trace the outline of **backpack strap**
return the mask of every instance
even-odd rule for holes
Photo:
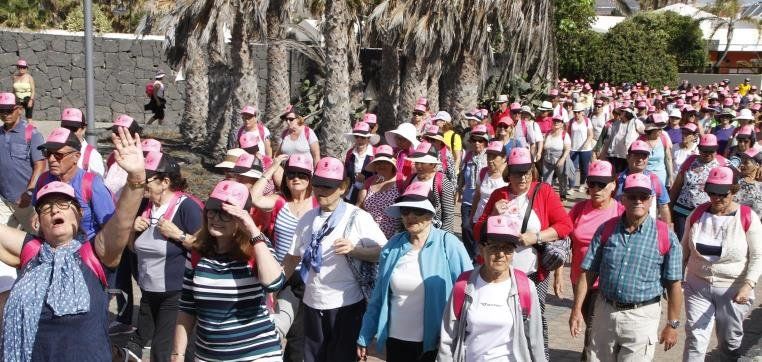
[[[668,147],[668,137],[665,132],[661,132],[660,135],[660,139],[664,149],[666,153],[666,151]]]
[[[688,219],[688,224],[685,229],[685,232],[687,232],[691,229],[692,225],[696,223],[701,217],[709,208],[711,203],[707,202],[696,207],[690,215]]]
[[[395,180],[398,192],[398,194],[400,194],[404,193],[406,185],[404,174],[400,173],[402,172],[397,172],[396,175],[396,180]]]
[[[92,245],[90,241],[85,241],[81,246],[79,250],[80,257],[82,261],[98,278],[101,282],[104,287],[107,287],[108,285],[103,267],[100,261],[95,254]]]
[[[85,202],[89,204],[92,199],[93,193],[93,182],[95,175],[94,173],[86,171],[83,177],[81,184],[81,188],[82,196]]]
[[[260,122],[258,122],[257,125],[258,131],[260,136],[260,140],[264,143],[265,137],[264,125]]]
[[[22,269],[35,257],[39,254],[42,245],[42,241],[37,238],[33,238],[24,244],[21,251],[19,258],[20,258],[20,269]]]
[[[84,154],[80,157],[82,157],[82,169],[89,172],[91,154],[93,153],[94,147],[88,144],[89,145],[86,145]]]
[[[310,142],[310,138],[311,140],[310,134],[311,134],[310,130],[312,130],[307,126],[305,124],[304,128],[305,140],[306,138],[308,145]]]
[[[515,279],[516,279],[518,295],[523,317],[527,318],[531,315],[532,307],[532,302],[529,284],[529,280],[525,273],[519,270],[514,268],[513,271]]]
[[[669,235],[669,229],[668,225],[664,222],[660,220],[655,220],[657,228],[657,237],[659,252],[662,256],[666,255],[670,250],[671,245]]]
[[[116,162],[115,155],[113,151],[108,157],[106,163],[107,169],[110,169]]]
[[[452,301],[453,311],[456,319],[460,319],[462,312],[463,305],[465,300],[465,289],[471,274],[473,270],[469,270],[460,274],[454,284]]]
[[[751,225],[751,209],[749,206],[745,205],[739,205],[741,221],[743,228],[746,233],[749,229]]]
[[[488,171],[488,167],[483,167],[479,172],[479,178],[481,184],[484,180],[489,170]]]
[[[443,188],[442,184],[443,182],[444,174],[441,172],[436,172],[434,181],[436,190],[440,198],[442,197]]]
[[[33,124],[27,123],[25,127],[24,134],[25,142],[30,146],[33,134],[33,133],[36,128]]]
[[[655,173],[652,172],[648,174],[651,180],[652,186],[657,198],[661,197],[662,191],[662,186],[661,181]]]

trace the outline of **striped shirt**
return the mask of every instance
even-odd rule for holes
[[[179,303],[180,310],[197,318],[195,359],[206,361],[249,361],[256,360],[271,361],[282,360],[280,340],[265,304],[265,293],[278,291],[284,283],[283,274],[269,286],[263,286],[246,263],[224,257],[202,257],[194,269],[188,260],[186,267],[182,291]]]
[[[662,294],[662,282],[682,280],[682,247],[674,233],[669,231],[670,249],[663,257],[659,252],[656,222],[653,218],[649,217],[632,233],[627,233],[622,222],[623,215],[609,239],[602,247],[600,235],[603,227],[599,227],[592,239],[588,250],[581,265],[582,269],[589,271],[599,276],[599,289],[603,296],[610,300],[622,303],[638,303],[648,301]]]
[[[285,256],[289,251],[299,219],[289,209],[288,204],[283,206],[276,217],[273,234],[275,245],[275,251],[274,255],[277,261],[282,264]]]

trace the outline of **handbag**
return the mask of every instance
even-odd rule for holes
[[[533,245],[539,256],[539,263],[545,270],[550,271],[556,270],[564,264],[568,258],[570,251],[571,240],[567,237],[566,238],[540,244],[538,243]],[[521,232],[525,233],[535,198],[542,183],[537,183],[530,199],[529,200],[522,224]]]
[[[349,255],[345,255],[347,263],[349,266],[355,279],[359,285],[364,298],[368,301],[372,293],[375,283],[378,271],[378,263],[365,261],[350,257]],[[354,223],[354,221],[359,209],[355,209],[350,216],[344,232],[344,237],[346,238],[350,231]],[[359,242],[362,247],[362,239]]]

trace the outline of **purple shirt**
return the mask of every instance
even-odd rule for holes
[[[682,141],[682,129],[679,127],[674,128],[670,126],[668,126],[665,130],[669,137],[673,145],[679,145]]]
[[[716,126],[711,132],[716,136],[718,143],[718,149],[717,154],[723,154],[730,140],[733,136],[734,131],[735,127],[722,128],[722,126]]]

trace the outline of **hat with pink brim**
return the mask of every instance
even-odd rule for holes
[[[439,152],[434,145],[426,141],[422,141],[415,149],[411,155],[406,158],[409,160],[419,163],[438,164],[441,162],[439,158]]]
[[[696,133],[698,130],[698,128],[696,124],[692,123],[687,123],[681,126],[681,130],[690,132],[691,133]]]
[[[533,164],[530,152],[527,148],[521,147],[514,147],[511,151],[508,158],[508,168],[510,173],[525,173],[530,170]]]
[[[608,183],[612,182],[615,178],[614,169],[610,162],[602,160],[596,160],[588,165],[588,173],[587,180],[590,181]]]
[[[365,113],[363,116],[362,121],[372,126],[376,124],[377,122],[377,115],[372,113]]]
[[[26,60],[22,59],[18,59],[15,65],[18,67],[20,67],[24,68],[28,67],[28,64]]]
[[[487,147],[486,152],[488,154],[489,154],[506,157],[506,154],[504,146],[504,145],[502,141],[494,140],[490,142],[489,143]]]
[[[223,162],[216,164],[215,168],[227,169],[229,170],[233,168],[239,156],[247,152],[240,148],[234,148],[228,150],[224,159]]]
[[[240,114],[246,114],[254,116],[257,116],[258,112],[257,108],[253,106],[247,105],[245,106],[244,106],[240,112]]]
[[[366,165],[365,170],[371,172],[376,172],[376,167],[379,163],[384,162],[391,164],[396,173],[396,160],[393,155],[393,150],[391,146],[387,145],[378,145],[375,149],[373,160]]]
[[[749,148],[748,150],[738,155],[742,159],[750,159],[755,161],[759,164],[762,164],[762,150],[760,150],[753,148]]]
[[[649,194],[653,193],[651,181],[650,177],[645,175],[642,173],[633,173],[626,177],[623,187],[623,191],[626,193],[637,192],[641,192]]]
[[[401,208],[412,208],[424,210],[431,214],[435,214],[435,210],[431,202],[428,197],[431,189],[430,183],[417,181],[411,183],[399,197],[395,199],[395,203],[389,206],[385,211],[387,215],[398,218],[402,216],[401,212]]]
[[[171,156],[160,152],[149,152],[145,154],[145,165],[146,177],[149,178],[158,173],[174,173],[179,172],[180,166]]]
[[[413,111],[415,113],[425,113],[426,111],[426,105],[422,104],[416,104]]]
[[[436,140],[444,143],[445,141],[443,137],[443,135],[440,129],[437,125],[430,125],[425,128],[425,131],[423,135],[423,138],[432,140]]]
[[[285,172],[298,172],[305,173],[312,176],[314,170],[312,160],[303,154],[292,154],[286,163]]]
[[[244,149],[249,153],[256,153],[258,150],[258,146],[260,141],[259,137],[258,132],[243,132],[239,138],[239,144],[240,148]]]
[[[481,238],[487,243],[497,242],[518,245],[519,243],[519,237],[521,234],[521,222],[518,218],[502,215],[495,215],[497,216],[492,216],[487,219],[486,232],[486,238]]]
[[[701,152],[716,152],[718,147],[718,143],[717,139],[715,135],[710,133],[708,133],[701,136],[698,147]]]
[[[141,128],[135,120],[131,117],[125,114],[121,114],[115,119],[111,128],[114,133],[118,132],[118,128],[121,127],[127,128],[129,132],[133,134],[139,132],[140,132]]]
[[[367,123],[362,121],[356,123],[351,132],[344,134],[345,138],[351,142],[354,142],[354,137],[358,137],[369,138],[372,144],[377,144],[380,140],[380,136],[376,134],[371,133],[370,131],[372,127]]]
[[[76,108],[65,108],[61,114],[61,127],[71,127],[80,128],[85,126],[84,119],[82,111]]]
[[[229,180],[223,180],[215,186],[205,204],[205,210],[221,210],[224,203],[227,203],[241,207],[245,210],[250,211],[252,203],[248,188],[244,185],[235,181]]]
[[[40,204],[40,200],[47,196],[57,194],[66,196],[76,201],[76,195],[74,190],[72,186],[66,183],[59,181],[53,181],[46,184],[40,188],[37,192],[36,197],[38,206]]]
[[[650,155],[652,150],[651,146],[646,142],[642,140],[635,140],[630,146],[628,150],[628,154],[641,154]]]
[[[161,152],[162,150],[162,146],[161,142],[155,139],[143,139],[141,142],[141,147],[143,152]]]
[[[730,167],[722,166],[711,169],[704,185],[704,191],[708,193],[721,194],[727,194],[730,190],[731,186],[735,184],[738,180],[736,175]]]
[[[66,146],[70,147],[77,151],[81,150],[81,143],[75,133],[68,129],[64,128],[55,128],[48,136],[45,143],[37,147],[39,150],[56,151]]]
[[[0,108],[3,109],[12,109],[16,107],[17,106],[16,101],[15,95],[13,93],[3,92],[5,93],[0,93]]]
[[[333,157],[325,157],[319,160],[312,177],[312,185],[316,187],[324,187],[334,189],[340,185],[344,179],[344,163]]]
[[[239,157],[234,166],[232,172],[239,174],[241,176],[258,179],[262,177],[263,169],[262,163],[254,154],[245,153]]]

